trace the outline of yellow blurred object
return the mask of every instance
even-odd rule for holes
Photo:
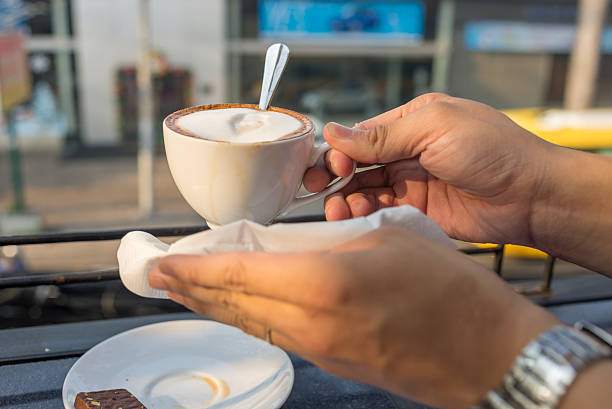
[[[547,257],[547,254],[539,250],[532,248],[523,246],[513,245],[506,245],[504,248],[504,255],[509,256],[525,258],[543,258]],[[478,243],[477,246],[483,248],[485,248],[497,246],[497,244],[484,244]]]
[[[520,126],[548,141],[555,144],[571,148],[583,150],[596,150],[612,148],[612,109],[592,109],[581,111],[566,111],[558,109],[529,108],[503,111]]]
[[[530,108],[503,111],[520,126],[548,141],[555,144],[575,149],[595,151],[608,149],[612,148],[612,109],[592,109],[580,111],[566,111],[558,109]],[[546,257],[546,253],[527,247],[512,245],[506,245],[504,255],[528,258],[541,258]],[[485,244],[478,244],[479,247],[492,246]]]

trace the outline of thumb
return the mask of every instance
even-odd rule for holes
[[[399,160],[412,158],[419,155],[425,148],[432,132],[422,125],[427,123],[419,115],[411,114],[390,123],[376,126],[370,129],[349,128],[336,123],[328,123],[323,130],[324,137],[331,147],[345,154],[358,162],[370,164],[393,162]]]

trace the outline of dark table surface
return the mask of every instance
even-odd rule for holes
[[[81,354],[94,345],[113,335],[131,328],[162,321],[197,318],[193,313],[180,313],[176,314],[33,327],[0,331],[0,407],[10,409],[62,409],[61,392],[64,379],[68,371]],[[325,372],[296,356],[290,355],[295,371],[295,382],[291,395],[283,407],[289,409],[304,409],[308,408],[369,409],[386,408],[405,409],[428,408],[424,406],[404,400],[379,389],[340,379]],[[612,328],[612,301],[600,301],[552,307],[548,309],[568,323],[584,319],[608,329]]]

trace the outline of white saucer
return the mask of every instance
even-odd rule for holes
[[[198,320],[187,320],[158,323],[130,330],[114,336],[93,347],[72,366],[65,379],[62,392],[64,408],[72,409],[77,392],[84,392],[123,388],[128,390],[149,409],[200,409],[205,408],[224,409],[245,408],[277,409],[285,402],[293,386],[294,374],[290,359],[285,352],[235,328],[212,321]]]

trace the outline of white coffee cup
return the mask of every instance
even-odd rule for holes
[[[192,208],[205,219],[208,225],[212,228],[243,219],[265,224],[295,209],[338,191],[349,183],[355,172],[355,165],[350,176],[339,180],[327,187],[321,192],[300,197],[296,196],[306,169],[323,160],[324,154],[331,148],[326,144],[314,146],[315,131],[312,121],[302,114],[272,106],[270,110],[288,114],[302,121],[304,125],[295,135],[273,141],[250,143],[237,143],[207,139],[196,136],[178,126],[177,119],[185,115],[202,110],[232,108],[245,108],[258,109],[256,105],[238,104],[218,104],[193,107],[178,111],[166,117],[163,123],[163,132],[166,155],[172,176],[180,192]]]

